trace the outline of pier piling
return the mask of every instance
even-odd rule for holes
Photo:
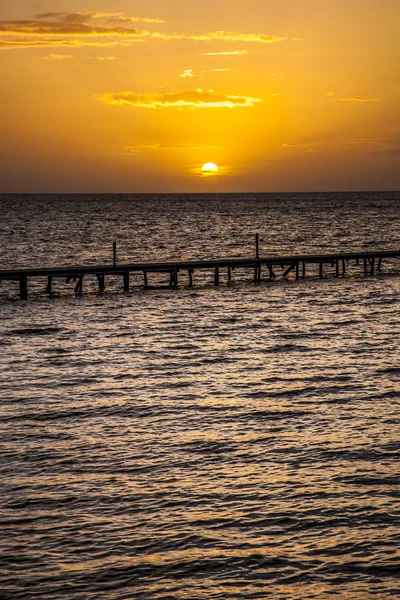
[[[130,286],[129,287],[130,281],[130,275],[129,271],[124,271],[123,278],[123,282],[124,292],[129,292]]]
[[[28,300],[28,279],[26,275],[27,274],[21,274],[19,279],[20,289],[20,299],[23,300]]]

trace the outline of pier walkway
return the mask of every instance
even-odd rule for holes
[[[105,292],[105,276],[121,276],[124,293],[130,291],[130,274],[139,272],[143,274],[144,288],[149,286],[149,273],[166,273],[169,277],[166,283],[171,287],[177,287],[179,282],[179,274],[185,271],[188,276],[188,285],[192,287],[195,270],[212,270],[214,285],[220,285],[221,269],[226,269],[226,280],[228,284],[232,282],[232,271],[239,268],[250,269],[254,283],[267,279],[287,278],[291,272],[298,279],[307,277],[307,266],[317,265],[317,271],[313,270],[317,277],[324,278],[324,267],[328,266],[334,269],[333,275],[337,277],[345,277],[348,263],[354,263],[362,267],[365,275],[373,275],[382,271],[383,260],[400,258],[400,250],[368,252],[361,252],[306,255],[274,256],[260,257],[258,249],[258,236],[256,236],[256,256],[252,258],[223,258],[215,260],[205,260],[117,264],[116,255],[116,242],[114,246],[113,265],[98,265],[0,270],[0,281],[5,280],[18,282],[20,300],[28,300],[28,279],[37,278],[46,278],[45,291],[51,295],[54,278],[65,279],[67,283],[74,282],[74,290],[77,295],[82,295],[84,277],[91,275],[97,277],[99,292]]]

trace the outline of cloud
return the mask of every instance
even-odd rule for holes
[[[184,70],[183,73],[180,74],[180,77],[185,78],[191,78],[195,77],[195,76],[192,71],[192,69],[186,69],[188,70]]]
[[[75,57],[74,55],[66,54],[50,54],[47,56],[43,57],[43,60],[48,60],[46,61],[55,60],[61,60],[74,59]]]
[[[213,149],[221,147],[219,146],[211,146],[208,144],[196,144],[190,143],[182,144],[160,143],[143,145],[129,146],[125,146],[125,149],[131,154],[139,154],[145,151],[168,151],[173,150],[182,151],[186,150],[209,149]]]
[[[13,36],[10,40],[0,39],[0,48],[4,49],[55,46],[73,46],[72,41],[78,38],[86,38],[86,42],[81,45],[89,45],[89,39],[96,38],[120,38],[120,42],[115,41],[115,45],[125,46],[139,40],[156,40],[171,41],[188,40],[197,42],[224,41],[238,41],[248,43],[270,44],[286,40],[289,38],[261,34],[219,31],[197,34],[155,32],[136,29],[130,25],[138,22],[153,23],[164,23],[162,19],[147,17],[136,17],[126,16],[122,13],[92,12],[47,12],[36,15],[32,19],[0,21],[0,37]],[[243,51],[212,53],[208,54],[247,54]],[[30,43],[22,43],[23,38],[32,38]],[[97,42],[91,45],[103,46],[104,42]]]
[[[251,34],[234,32],[216,31],[218,32],[213,32],[201,34],[182,34],[176,33],[170,34],[155,32],[146,32],[146,35],[154,39],[173,40],[213,41],[238,41],[250,43],[258,43],[269,44],[284,41],[288,39],[287,37],[269,36],[262,34]]]
[[[211,72],[224,72],[234,70],[230,68],[214,68],[216,69],[212,69]]]
[[[58,38],[32,39],[32,40],[24,38],[25,39],[17,38],[19,39],[7,40],[0,40],[0,50],[35,48],[60,47],[61,48],[81,48],[90,47],[109,48],[130,46],[134,42],[142,42],[141,38],[133,40],[106,41],[94,39],[89,40],[79,39]]]
[[[232,55],[247,55],[249,51],[245,50],[237,50],[235,51],[215,52],[206,52],[201,54],[201,55],[206,56],[212,56],[225,55],[223,56]]]
[[[84,56],[78,57],[74,55],[68,54],[50,54],[47,56],[41,58],[48,61],[55,60],[57,61],[70,59],[89,60],[109,61],[116,60],[116,56]]]
[[[342,102],[375,102],[379,100],[376,98],[360,96],[342,97],[337,98],[335,93],[331,91],[326,94],[327,97],[338,100]]]
[[[150,109],[169,108],[189,108],[193,109],[200,108],[223,108],[250,107],[262,101],[261,99],[246,96],[236,95],[220,95],[214,92],[206,92],[202,90],[195,90],[187,92],[178,92],[166,94],[139,94],[129,91],[118,93],[107,93],[97,96],[99,100],[108,104],[117,106],[128,105],[133,107]]]
[[[0,35],[39,36],[81,36],[85,37],[94,36],[147,36],[150,32],[142,31],[138,31],[132,28],[120,27],[108,27],[93,25],[89,25],[84,22],[79,20],[59,21],[31,20],[21,20],[17,21],[0,21]]]
[[[152,23],[165,23],[165,21],[159,18],[139,17],[132,17],[126,16],[121,12],[114,13],[102,12],[75,13],[61,12],[48,12],[35,15],[35,19],[54,20],[66,23],[85,23],[91,20],[108,19],[107,23],[135,23],[139,22]]]
[[[358,96],[354,96],[352,97],[345,97],[339,98],[340,101],[349,102],[375,102],[379,100],[377,98]]]
[[[124,24],[131,23],[143,22],[146,23],[153,23],[160,24],[165,23],[165,21],[161,19],[156,18],[138,17],[132,17],[119,16],[111,18],[107,23],[111,24],[126,23]]]

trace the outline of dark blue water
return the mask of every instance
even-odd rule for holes
[[[0,285],[0,424],[1,436],[0,587],[2,598],[85,599],[260,599],[396,598],[400,596],[400,479],[398,473],[400,446],[399,276],[396,261],[385,262],[381,275],[364,277],[361,266],[348,264],[348,278],[252,284],[250,271],[236,271],[234,286],[212,287],[212,273],[196,276],[196,286],[189,290],[183,277],[179,290],[153,288],[145,292],[138,275],[129,294],[121,294],[121,280],[108,280],[105,296],[97,295],[95,280],[87,279],[82,298],[75,298],[72,285],[58,280],[53,299],[44,293],[45,281],[32,281],[30,302],[19,302],[14,282]],[[120,261],[253,255],[253,233],[260,232],[263,253],[390,249],[400,247],[400,194],[319,195],[121,196],[0,197],[1,267],[110,262],[112,241],[117,238]],[[151,284],[167,283],[162,276]]]

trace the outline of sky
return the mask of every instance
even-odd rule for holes
[[[204,0],[198,3],[186,0],[57,0],[4,2],[0,1],[0,142],[0,193],[68,192],[79,193],[336,191],[400,190],[400,0]],[[218,166],[218,173],[203,175],[201,167],[210,161]]]

